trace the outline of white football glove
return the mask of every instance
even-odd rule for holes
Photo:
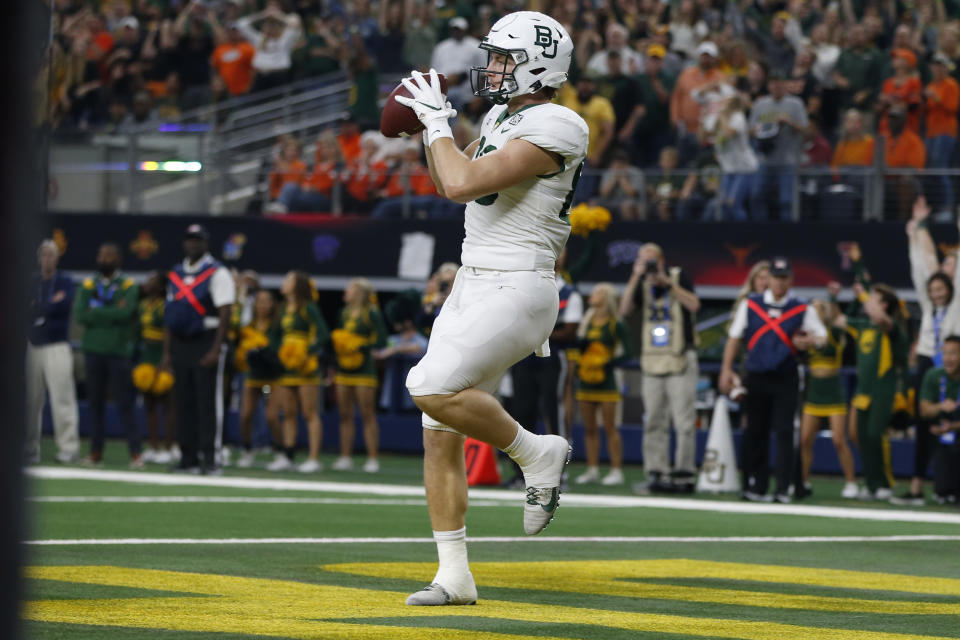
[[[397,102],[412,109],[425,127],[425,139],[428,146],[440,138],[454,138],[448,120],[456,116],[457,112],[452,107],[443,94],[436,70],[431,68],[429,72],[429,82],[420,71],[412,71],[412,78],[403,78],[402,83],[413,97],[395,96]]]

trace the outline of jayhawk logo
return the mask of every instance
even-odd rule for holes
[[[230,261],[238,261],[242,256],[244,247],[247,242],[247,237],[241,233],[236,233],[230,235],[224,244],[223,251],[223,259]]]

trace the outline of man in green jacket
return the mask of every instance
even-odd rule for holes
[[[132,382],[133,357],[137,333],[138,287],[133,280],[120,271],[121,256],[119,247],[111,242],[100,246],[97,258],[98,274],[85,280],[76,297],[74,316],[77,323],[84,327],[82,346],[84,354],[91,432],[91,448],[86,463],[95,466],[101,466],[105,432],[104,418],[108,389],[112,387],[114,400],[128,439],[132,468],[142,468],[140,438],[134,418],[134,390]]]

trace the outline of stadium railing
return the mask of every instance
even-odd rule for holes
[[[267,184],[275,152],[273,143],[280,134],[309,135],[335,124],[342,116],[333,95],[327,109],[321,111],[305,110],[295,122],[286,117],[241,127],[226,135],[205,135],[189,131],[160,131],[139,134],[99,135],[93,148],[65,145],[54,148],[50,170],[52,182],[50,210],[198,214],[258,213],[270,201]],[[769,220],[837,222],[909,219],[910,205],[917,194],[924,194],[941,222],[956,212],[956,201],[951,205],[947,200],[960,192],[960,168],[915,170],[863,167],[834,169],[819,167],[791,170],[789,209],[781,212],[778,179],[759,172],[748,177],[761,185],[744,197],[745,223]],[[594,185],[590,190],[578,190],[574,203],[587,202],[609,208],[615,219],[621,219],[619,202],[629,201],[642,220],[736,221],[719,170],[639,171],[642,187],[634,198],[602,198],[598,188],[607,170],[585,169],[581,183]],[[343,185],[351,173],[347,167],[331,172],[335,182],[329,211],[296,211],[300,213],[353,213],[345,206]],[[656,188],[667,179],[681,184],[693,174],[698,182],[691,198],[679,198],[679,186],[670,197]],[[404,203],[401,218],[424,217],[423,210]],[[661,200],[667,200],[665,217],[659,215]],[[313,155],[309,147],[305,148],[304,158]],[[757,205],[762,198],[766,213]]]

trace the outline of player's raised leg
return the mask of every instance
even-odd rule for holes
[[[501,449],[519,465],[524,475],[526,490],[526,500],[524,508],[524,530],[530,536],[542,531],[552,519],[558,505],[562,473],[572,451],[565,438],[553,435],[536,435],[522,428],[503,408],[493,395],[478,388],[469,388],[454,394],[414,397],[415,402],[427,414],[444,424],[455,425],[458,432]]]

